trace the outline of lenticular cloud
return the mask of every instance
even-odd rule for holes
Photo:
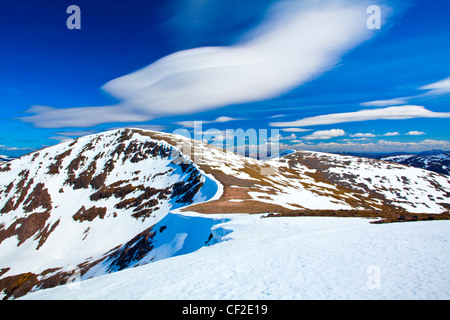
[[[261,27],[253,39],[228,47],[202,47],[178,52],[163,58],[141,70],[108,82],[103,89],[132,106],[156,114],[176,114],[189,113],[233,104],[250,102],[275,97],[309,80],[334,65],[340,56],[368,36],[365,26],[366,12],[359,7],[333,8],[298,9],[298,12],[287,14]]]
[[[41,127],[61,127],[60,123],[72,127],[100,124],[118,118],[146,121],[161,116],[193,113],[228,105],[258,101],[278,96],[314,78],[334,66],[343,54],[369,37],[371,33],[366,27],[366,5],[360,4],[337,5],[329,1],[311,1],[309,5],[298,5],[291,1],[285,2],[275,8],[270,18],[241,42],[229,47],[203,47],[177,52],[165,57],[138,71],[110,81],[103,86],[104,91],[121,100],[119,105],[102,107],[84,107],[84,112],[77,113],[72,111],[82,108],[57,109],[49,107],[29,109],[29,112],[37,114],[22,119]],[[86,122],[85,115],[92,111],[99,112],[99,108],[103,108],[108,117],[92,117]]]

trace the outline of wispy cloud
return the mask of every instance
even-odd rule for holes
[[[414,99],[417,99],[429,97],[438,96],[450,93],[450,77],[427,85],[422,86],[416,89],[422,90],[426,90],[426,92],[415,95],[385,100],[379,100],[364,102],[359,105],[365,106],[380,107],[392,106],[406,104]]]
[[[284,114],[277,114],[279,115],[275,115],[268,117],[271,118],[277,118],[287,116]]]
[[[407,100],[406,99],[396,98],[397,99],[381,100],[372,101],[361,103],[362,106],[373,107],[383,107],[399,105],[406,104],[407,102]]]
[[[32,123],[37,127],[54,128],[63,127],[90,127],[101,123],[146,121],[162,116],[188,114],[230,105],[264,100],[278,96],[316,77],[333,67],[340,59],[342,55],[374,34],[365,27],[367,17],[366,10],[368,1],[306,1],[300,2],[284,1],[272,10],[272,14],[262,25],[245,37],[245,40],[228,47],[204,47],[176,52],[163,58],[140,70],[110,81],[103,86],[104,90],[122,102],[116,106],[72,108],[34,107],[27,111],[36,114],[21,119]]]
[[[55,135],[59,135],[69,137],[78,137],[93,134],[97,132],[97,130],[82,130],[78,131],[66,131],[54,132]]]
[[[304,132],[311,131],[311,129],[299,128],[282,128],[279,130],[286,132]]]
[[[48,137],[48,139],[53,140],[59,141],[62,142],[73,140],[73,138],[72,137],[62,136],[52,136]]]
[[[341,113],[337,113],[305,118],[300,120],[288,122],[276,122],[270,123],[271,126],[276,127],[303,127],[321,125],[326,125],[342,123],[375,120],[394,120],[420,118],[450,118],[450,112],[435,112],[428,110],[423,106],[409,105],[404,106],[395,106],[386,108],[368,109],[353,112]]]
[[[8,146],[0,145],[0,150],[13,151],[21,151],[30,150],[34,150],[34,148],[28,147],[12,147]]]
[[[25,112],[30,113],[34,113],[34,115],[20,118],[22,121],[32,123],[37,127],[44,128],[84,127],[92,127],[103,123],[126,122],[142,122],[152,120],[153,116],[148,114],[144,114],[137,112],[133,112],[128,109],[118,105],[117,106],[97,107],[88,107],[70,108],[62,109],[45,106],[34,106]]]
[[[178,114],[191,113],[228,105],[257,101],[275,97],[313,78],[333,66],[345,52],[370,36],[370,32],[364,27],[366,15],[361,14],[363,7],[359,5],[337,6],[338,5],[307,6],[288,2],[290,11],[285,8],[252,33],[255,36],[248,40],[229,47],[205,47],[181,51],[168,56],[141,70],[109,82],[103,88],[108,92],[129,104],[156,115]]]
[[[220,116],[214,120],[208,121],[195,121],[197,120],[184,121],[176,122],[176,124],[180,125],[187,128],[194,128],[196,124],[201,124],[222,123],[228,122],[232,121],[243,120],[243,119],[229,117],[227,116]]]
[[[434,83],[423,86],[419,89],[426,90],[430,90],[434,91],[435,94],[446,92],[450,92],[450,77],[447,78]]]

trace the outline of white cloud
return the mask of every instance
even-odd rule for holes
[[[293,141],[297,139],[297,137],[293,132],[291,135],[285,136],[280,135],[282,134],[277,134],[268,138],[267,141],[271,141],[288,140]]]
[[[33,108],[28,111],[37,114],[21,119],[40,127],[54,128],[59,127],[86,127],[111,122],[147,121],[156,117],[171,115],[189,114],[228,105],[258,101],[278,96],[318,76],[335,65],[342,55],[373,35],[365,26],[367,16],[365,12],[369,1],[329,1],[283,1],[274,9],[271,17],[242,41],[230,47],[202,47],[177,52],[162,58],[143,69],[110,81],[103,86],[104,90],[123,102],[115,106],[59,109],[48,107]]]
[[[323,140],[330,139],[336,137],[343,136],[345,135],[345,131],[341,129],[332,129],[330,130],[324,130],[316,131],[311,134],[307,136],[303,137],[303,139],[310,140]]]
[[[53,140],[54,140],[62,142],[64,142],[68,141],[73,140],[73,138],[64,136],[51,136],[47,138]]]
[[[450,92],[450,77],[447,78],[437,82],[420,87],[420,89],[425,90],[431,90],[430,93],[439,95],[440,94],[446,93]]]
[[[224,116],[220,116],[222,117],[215,118],[217,119],[212,122],[219,122],[219,123],[223,122],[227,122],[231,121],[240,120],[240,119]]]
[[[96,130],[79,130],[81,131],[76,131],[58,132],[54,132],[55,135],[60,135],[68,137],[78,137],[93,134],[97,132]]]
[[[279,134],[272,136],[267,139],[267,141],[272,142],[276,142],[280,140],[285,139]]]
[[[216,120],[208,121],[201,121],[193,120],[176,122],[176,124],[180,125],[184,127],[190,128],[194,128],[195,126],[199,126],[204,124],[217,123],[223,123],[231,121],[242,120],[242,119],[228,117],[226,116],[222,116],[215,119]]]
[[[339,140],[341,141],[362,141],[369,140],[369,138],[362,137],[360,138],[344,139]]]
[[[117,106],[97,107],[87,107],[60,109],[44,106],[34,106],[27,111],[27,113],[35,113],[35,115],[19,118],[23,121],[33,123],[36,127],[45,128],[83,127],[89,127],[104,123],[125,122],[143,122],[153,119],[153,116],[146,114],[130,112],[130,111],[118,105]]]
[[[377,107],[383,107],[399,105],[407,103],[405,99],[397,98],[396,99],[384,100],[380,100],[372,101],[361,103],[362,106],[367,106],[372,107],[370,106]]]
[[[365,138],[377,137],[377,135],[370,133],[357,133],[355,134],[350,134],[350,137]]]
[[[277,96],[309,80],[333,66],[342,54],[359,43],[368,38],[370,34],[366,28],[361,27],[367,17],[361,14],[362,6],[355,5],[344,7],[325,5],[321,8],[290,5],[291,11],[280,15],[253,32],[255,36],[251,40],[228,47],[204,47],[181,51],[165,57],[143,69],[111,81],[104,85],[105,90],[128,104],[153,114],[162,115],[191,113],[228,105],[257,101]]]
[[[284,137],[283,138],[280,134],[280,140],[296,140],[297,138],[297,137],[293,132],[292,134]]]
[[[417,136],[421,135],[425,135],[427,133],[420,131],[411,131],[407,133],[406,134],[406,135]]]
[[[293,132],[292,134],[284,138],[289,140],[293,140],[297,139],[297,137]]]
[[[1,145],[0,144],[0,148],[1,150],[12,151],[20,151],[27,150],[31,150],[34,148],[28,147],[12,147]]]
[[[401,134],[398,132],[388,132],[384,134],[382,135],[384,136],[398,136]]]
[[[189,121],[183,121],[177,122],[175,123],[186,128],[193,128],[197,126],[200,122],[201,121],[187,120]],[[203,121],[202,123],[204,123]]]
[[[286,132],[304,132],[311,131],[311,129],[297,128],[282,128],[279,130]]]
[[[270,123],[271,126],[278,127],[286,127],[297,126],[301,127],[308,126],[323,125],[374,120],[385,120],[423,118],[450,118],[450,112],[435,112],[427,110],[424,106],[407,105],[405,106],[396,106],[384,108],[372,109],[367,109],[353,112],[329,114],[305,118],[300,120],[288,122],[276,122]]]
[[[378,100],[361,103],[362,106],[382,107],[399,105],[404,104],[411,100],[430,97],[434,96],[438,96],[450,93],[450,77],[427,85],[422,86],[417,89],[422,90],[426,90],[427,92],[415,95],[410,96],[402,97],[386,100]]]

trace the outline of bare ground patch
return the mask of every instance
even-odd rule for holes
[[[275,217],[298,217],[311,216],[334,217],[361,217],[375,219],[381,218],[381,219],[369,222],[376,224],[399,222],[418,221],[450,220],[450,213],[446,212],[439,214],[417,213],[393,212],[385,212],[365,210],[292,210],[288,211],[287,210],[277,213],[270,213],[262,217],[264,218]]]

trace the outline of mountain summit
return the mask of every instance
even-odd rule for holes
[[[67,279],[73,272],[66,269],[70,266],[76,266],[83,275],[88,271],[111,256],[118,255],[117,250],[138,235],[149,238],[152,232],[149,228],[165,217],[171,210],[197,202],[208,200],[217,192],[217,184],[201,172],[191,160],[184,156],[173,146],[163,141],[152,139],[146,132],[124,129],[83,137],[29,154],[0,167],[0,274],[4,277],[0,282],[0,289],[10,290],[18,282],[28,283],[27,288],[23,287],[12,294],[19,295],[34,287],[38,288],[52,286]],[[141,247],[128,251],[128,255],[120,254],[120,259],[103,266],[105,272],[124,268],[150,251],[149,247]]]

